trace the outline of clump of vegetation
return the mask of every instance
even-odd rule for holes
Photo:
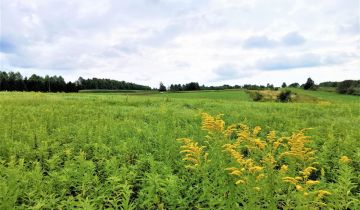
[[[337,85],[337,89],[336,89],[338,93],[343,94],[356,95],[360,95],[360,80],[357,81],[353,80],[346,80],[341,82]]]
[[[263,99],[264,98],[262,94],[261,94],[257,91],[256,91],[252,94],[251,95],[253,99],[253,101],[262,101]]]
[[[207,131],[206,141],[207,147],[198,145],[196,141],[187,138],[183,140],[184,144],[181,148],[181,152],[184,156],[183,160],[192,164],[184,166],[191,169],[205,180],[218,176],[222,173],[227,173],[233,178],[239,192],[236,202],[245,209],[263,208],[268,209],[281,209],[312,208],[312,209],[354,207],[358,204],[359,200],[355,198],[355,194],[348,190],[353,203],[340,204],[335,201],[332,196],[336,196],[339,192],[326,182],[326,173],[319,162],[315,150],[310,146],[311,140],[305,133],[307,128],[294,133],[290,136],[284,136],[278,137],[275,131],[268,132],[266,136],[261,135],[261,127],[257,126],[252,129],[247,125],[239,123],[225,127],[225,122],[221,120],[220,115],[214,117],[204,112],[203,116],[202,129]],[[346,155],[339,159],[343,168],[351,161]],[[230,198],[231,191],[227,191],[225,197]],[[349,184],[345,187],[349,190],[354,188]],[[226,185],[217,187],[227,189]],[[200,161],[204,155],[206,161]],[[232,207],[237,206],[233,203]]]
[[[305,91],[306,90],[316,90],[317,87],[316,86],[314,81],[310,78],[308,78],[305,84],[302,85]]]
[[[161,82],[160,81],[159,87],[159,91],[162,92],[166,92],[167,89],[166,89],[165,85]]]
[[[292,93],[290,90],[284,90],[286,91],[281,91],[277,98],[278,101],[281,102],[289,102],[291,101]]]

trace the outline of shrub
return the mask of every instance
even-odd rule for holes
[[[284,91],[280,91],[282,92],[278,95],[277,100],[280,102],[290,102],[291,100],[291,96],[292,94],[290,90],[286,90]]]
[[[263,95],[256,91],[254,94],[252,94],[253,101],[259,101],[263,100]]]
[[[337,92],[341,94],[359,95],[359,90],[358,90],[360,86],[360,82],[359,81],[351,80],[346,80],[339,83],[337,88]]]

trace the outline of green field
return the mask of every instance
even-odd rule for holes
[[[300,95],[314,97],[320,100],[293,103],[253,102],[246,92],[239,90],[152,94],[112,93],[44,93],[0,92],[0,209],[164,209],[311,209],[358,209],[360,188],[360,97],[344,95],[322,91],[307,91],[292,89]],[[300,152],[310,147],[315,156],[293,157],[273,153],[272,142],[265,136],[271,131],[276,131],[277,138],[284,136],[288,137],[304,128],[312,128],[304,133],[312,138]],[[226,138],[224,133],[227,126],[236,123],[241,123],[250,127],[249,136],[244,138],[237,152],[255,165],[248,165],[249,161],[243,165],[224,149],[223,144],[233,144],[244,129],[237,127],[233,137]],[[202,128],[202,112],[214,116],[222,113],[226,128],[218,131]],[[200,148],[198,153],[186,151],[184,145],[178,138],[191,138],[195,143],[191,148]],[[244,168],[250,171],[237,176],[224,169],[232,167]],[[304,176],[298,183],[287,183],[284,177]],[[183,160],[186,154],[202,162],[189,167],[193,161]],[[271,153],[276,161],[270,164],[263,161],[265,156]],[[251,133],[254,127],[259,125],[262,129],[258,135]],[[285,142],[280,152],[289,150],[291,144]],[[303,171],[310,166],[314,168],[305,178]],[[251,173],[251,166],[260,165],[259,171]],[[249,147],[259,139],[266,145],[263,149],[257,143]],[[285,173],[280,169],[283,165],[290,167]],[[319,183],[304,185],[309,180]],[[265,176],[258,180],[256,174]],[[246,180],[242,184],[237,180]]]

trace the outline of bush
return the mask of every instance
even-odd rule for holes
[[[292,94],[290,90],[287,90],[283,91],[278,95],[277,100],[280,102],[290,102],[291,100],[291,96]]]
[[[256,91],[254,94],[252,94],[253,101],[261,101],[263,99],[263,95]]]
[[[351,80],[346,80],[344,81],[343,81],[338,84],[337,91],[338,93],[342,94],[359,95],[359,90],[360,83],[359,81]]]

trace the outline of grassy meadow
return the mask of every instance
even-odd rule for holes
[[[127,93],[48,93],[0,92],[0,209],[213,209],[359,209],[360,177],[360,98],[356,96],[340,95],[332,92],[291,89],[302,97],[318,99],[299,101],[294,103],[254,102],[246,92],[241,90],[207,91],[176,93],[137,94]]]

